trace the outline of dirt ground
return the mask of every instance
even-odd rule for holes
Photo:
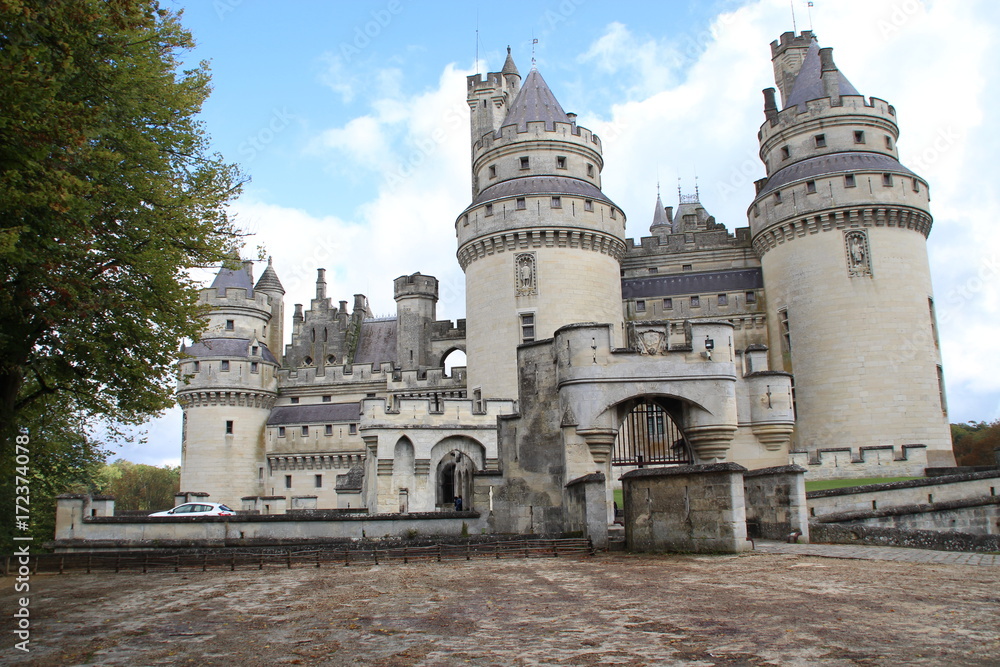
[[[12,649],[11,633],[5,631],[0,661],[19,664],[67,665],[473,665],[507,667],[532,665],[1000,665],[1000,568],[830,559],[757,553],[737,556],[636,556],[609,554],[580,558],[424,563],[181,573],[36,576],[31,580],[32,651],[26,655]],[[1,596],[6,623],[18,597],[7,578]]]

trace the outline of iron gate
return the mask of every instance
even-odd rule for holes
[[[692,460],[689,447],[679,428],[659,404],[641,400],[628,415],[620,428],[615,444],[612,465],[627,466],[690,464]]]

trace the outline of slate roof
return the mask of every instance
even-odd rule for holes
[[[271,258],[269,257],[267,266],[257,282],[254,289],[264,291],[277,291],[284,295],[285,291],[273,267]]]
[[[360,403],[327,403],[299,405],[285,405],[272,408],[266,425],[308,424],[342,422],[355,422],[359,420],[360,414]]]
[[[346,474],[336,476],[336,490],[361,490],[364,474],[363,466],[357,465],[351,468]]]
[[[248,297],[252,297],[253,289],[252,277],[248,271],[251,265],[247,264],[246,268],[242,267],[235,270],[222,266],[210,287],[215,289],[222,290],[229,288],[241,288],[246,289]]]
[[[654,212],[653,221],[650,229],[661,226],[668,226],[672,223],[667,219],[664,206],[663,206],[660,194],[658,192],[656,203],[656,207]]]
[[[215,357],[246,358],[250,357],[249,350],[250,340],[241,338],[206,338],[184,349],[184,353],[193,357]],[[278,363],[275,357],[263,342],[259,342],[260,349],[262,359],[269,362]]]
[[[502,70],[501,69],[502,74],[514,74],[519,76],[519,73],[511,55],[511,50],[509,46],[507,48],[507,56],[504,64]]]
[[[904,166],[891,156],[878,153],[864,152],[847,152],[813,157],[790,165],[773,174],[758,194],[758,198],[795,181],[839,173],[874,172],[890,172],[901,173],[916,177],[916,174]]]
[[[388,318],[381,320],[367,320],[363,321],[357,349],[354,358],[354,363],[359,364],[366,363],[379,364],[383,362],[396,362],[397,328],[397,318]]]
[[[692,294],[708,294],[757,289],[763,287],[762,273],[760,268],[705,273],[622,279],[622,291],[624,299],[664,297]]]
[[[532,70],[524,81],[520,90],[495,136],[501,136],[503,127],[513,125],[517,126],[518,131],[527,131],[527,123],[535,121],[545,121],[547,129],[555,130],[555,122],[570,122],[565,112],[536,68]]]
[[[807,101],[828,97],[825,92],[821,76],[821,63],[818,43],[814,38],[809,47],[800,70],[797,75],[791,91],[785,103],[784,109],[799,105],[804,107]],[[838,69],[840,95],[861,95],[857,90]]]
[[[557,176],[530,176],[500,182],[483,190],[474,200],[472,206],[493,200],[508,198],[517,196],[552,195],[580,196],[613,204],[611,200],[598,188],[589,182],[574,178]]]

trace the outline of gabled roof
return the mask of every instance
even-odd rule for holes
[[[804,106],[807,101],[828,97],[825,91],[822,79],[822,70],[818,43],[814,37],[807,51],[805,58],[786,101],[784,105],[786,109],[797,105]],[[857,90],[838,69],[839,95],[861,95]]]
[[[511,105],[505,118],[501,124],[501,128],[516,124],[518,131],[527,131],[527,122],[544,121],[547,129],[555,129],[555,122],[569,123],[570,121],[562,107],[556,99],[541,75],[536,69],[532,69],[523,83],[519,93]],[[496,136],[500,135],[499,129]]]
[[[269,257],[267,266],[258,281],[254,289],[262,291],[276,291],[284,295],[285,291],[273,267],[271,257]]]
[[[246,290],[248,297],[252,296],[253,290],[252,276],[250,272],[252,264],[247,263],[242,267],[236,270],[222,266],[210,287],[221,291],[230,288],[241,288]]]

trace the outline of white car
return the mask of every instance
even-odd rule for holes
[[[149,517],[180,517],[203,516],[234,516],[236,512],[224,504],[201,502],[193,502],[180,505],[170,510],[152,513]]]

